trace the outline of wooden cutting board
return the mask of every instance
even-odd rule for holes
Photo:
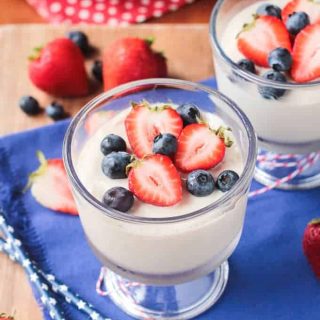
[[[1,45],[0,56],[0,86],[1,90],[0,107],[0,135],[11,133],[39,126],[53,122],[44,115],[40,115],[36,117],[29,117],[20,111],[17,100],[23,95],[32,95],[38,99],[43,107],[55,99],[35,89],[27,77],[28,56],[34,47],[44,44],[50,40],[64,35],[68,27],[41,25],[10,25],[0,28],[0,41]],[[113,29],[113,28],[92,26],[80,28],[88,34],[92,44],[101,50],[115,39],[126,36],[155,37],[154,48],[164,52],[168,60],[169,71],[170,77],[196,81],[207,78],[213,74],[212,59],[208,33],[208,28],[207,24],[169,25],[157,25],[148,24],[144,25]],[[13,263],[4,255],[0,253],[0,312],[12,313],[15,309],[16,320],[38,320],[42,318],[40,311],[32,295],[30,287],[21,268]],[[59,99],[70,113],[74,113],[79,109],[98,92],[91,96],[81,99]],[[93,60],[87,60],[88,71]]]
[[[9,25],[0,29],[0,41],[1,45],[0,56],[0,86],[1,90],[0,111],[0,135],[14,132],[43,125],[52,122],[44,114],[31,118],[22,113],[18,106],[18,100],[23,95],[35,95],[43,107],[54,100],[61,101],[67,110],[73,114],[100,91],[95,92],[90,96],[80,99],[57,99],[41,92],[34,87],[28,78],[27,70],[28,66],[28,57],[34,47],[40,46],[57,37],[63,37],[68,27],[41,25]],[[177,24],[167,25],[149,25],[151,24],[124,28],[113,28],[93,26],[80,28],[87,33],[92,44],[98,48],[98,53],[93,59],[87,60],[87,66],[88,72],[94,58],[98,58],[102,50],[113,40],[125,36],[136,36],[144,38],[151,36],[155,37],[154,48],[165,53],[168,60],[169,72],[170,77],[197,81],[212,75],[213,71],[208,31],[208,26],[204,24],[195,24],[181,25]]]

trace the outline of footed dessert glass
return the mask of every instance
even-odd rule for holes
[[[96,255],[108,270],[105,283],[113,301],[128,314],[139,319],[189,319],[205,311],[217,301],[225,289],[229,272],[227,260],[238,244],[242,231],[247,202],[247,197],[254,170],[256,155],[256,138],[252,127],[248,119],[231,100],[216,91],[202,85],[179,80],[165,79],[148,79],[123,85],[102,94],[87,104],[75,117],[70,125],[65,137],[63,152],[64,162],[78,208],[81,221],[89,243]],[[233,129],[233,135],[241,151],[243,170],[239,180],[231,190],[209,205],[181,215],[166,217],[140,217],[139,212],[123,213],[107,208],[87,188],[81,181],[78,168],[79,157],[90,136],[86,127],[87,119],[94,114],[104,111],[111,111],[112,116],[129,107],[130,102],[145,99],[150,103],[165,102],[179,104],[190,102],[196,103],[202,112],[213,113],[222,118],[225,123]]]
[[[218,0],[212,12],[210,24],[210,31],[218,89],[238,104],[251,121],[258,136],[259,153],[255,173],[255,179],[265,185],[285,189],[306,189],[320,186],[320,132],[319,128],[320,106],[320,81],[300,84],[290,82],[282,83],[266,79],[254,74],[243,71],[238,66],[225,52],[225,47],[229,45],[231,41],[236,41],[235,36],[231,35],[230,29],[226,32],[227,28],[231,26],[232,20],[247,7],[252,6],[252,15],[258,6],[269,1],[243,0]],[[284,90],[285,94],[277,100],[269,100],[262,97],[259,93],[259,87],[275,88]],[[289,1],[281,0],[274,4],[283,5]],[[242,25],[240,26],[238,32],[240,32]]]

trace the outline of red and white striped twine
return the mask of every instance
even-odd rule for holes
[[[283,184],[288,182],[292,180],[308,169],[312,166],[319,160],[320,156],[320,152],[313,152],[307,156],[297,161],[279,162],[277,161],[282,160],[296,160],[298,155],[292,154],[282,154],[284,155],[276,154],[271,157],[268,154],[267,156],[263,155],[258,156],[257,161],[271,168],[278,168],[280,167],[287,168],[291,167],[296,169],[292,172],[286,176],[275,181],[273,184],[251,192],[249,194],[249,198],[251,198],[269,191],[282,185]]]

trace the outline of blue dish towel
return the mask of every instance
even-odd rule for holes
[[[218,304],[196,319],[202,320],[271,319],[320,319],[320,288],[303,255],[301,242],[304,229],[308,221],[320,214],[320,188],[309,191],[272,191],[249,200],[248,208],[242,237],[239,245],[230,259],[230,278],[226,291]],[[37,150],[42,150],[48,158],[61,157],[62,141],[69,122],[64,121],[50,126],[1,138],[0,143],[0,206],[6,210],[9,221],[15,228],[31,256],[45,272],[55,274],[56,277],[91,303],[103,314],[115,320],[124,320],[131,319],[113,304],[108,298],[98,296],[95,291],[95,285],[101,265],[88,246],[78,217],[59,214],[42,207],[33,199],[30,192],[22,195],[21,191],[26,184],[28,174],[39,166],[35,154]],[[62,307],[67,316],[67,320],[79,320],[88,318],[61,301]],[[205,83],[214,87],[214,80]],[[252,188],[256,189],[260,186],[254,182]],[[50,318],[44,313],[45,320]]]

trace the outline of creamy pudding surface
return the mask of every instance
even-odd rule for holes
[[[100,144],[105,136],[112,133],[123,137],[126,141],[130,154],[130,145],[127,138],[124,121],[130,111],[130,107],[118,113],[93,134],[84,145],[76,163],[76,167],[80,180],[90,193],[97,199],[101,201],[105,192],[112,187],[120,187],[128,188],[128,179],[112,179],[104,175],[101,169],[101,164],[103,156],[100,150]],[[134,205],[127,214],[131,214],[142,217],[160,218],[178,216],[193,212],[209,205],[216,201],[225,194],[216,188],[211,195],[203,197],[198,197],[194,196],[187,191],[185,187],[186,174],[181,173],[183,189],[182,201],[173,206],[167,207],[161,207],[145,203],[136,199]],[[241,152],[236,141],[230,148],[226,148],[224,160],[210,171],[216,180],[219,173],[225,170],[232,170],[238,173],[240,177],[243,170],[243,161]],[[202,113],[202,118],[209,124],[211,128],[216,129],[221,126],[226,126],[220,118],[214,114]],[[174,108],[178,107],[170,104]]]

